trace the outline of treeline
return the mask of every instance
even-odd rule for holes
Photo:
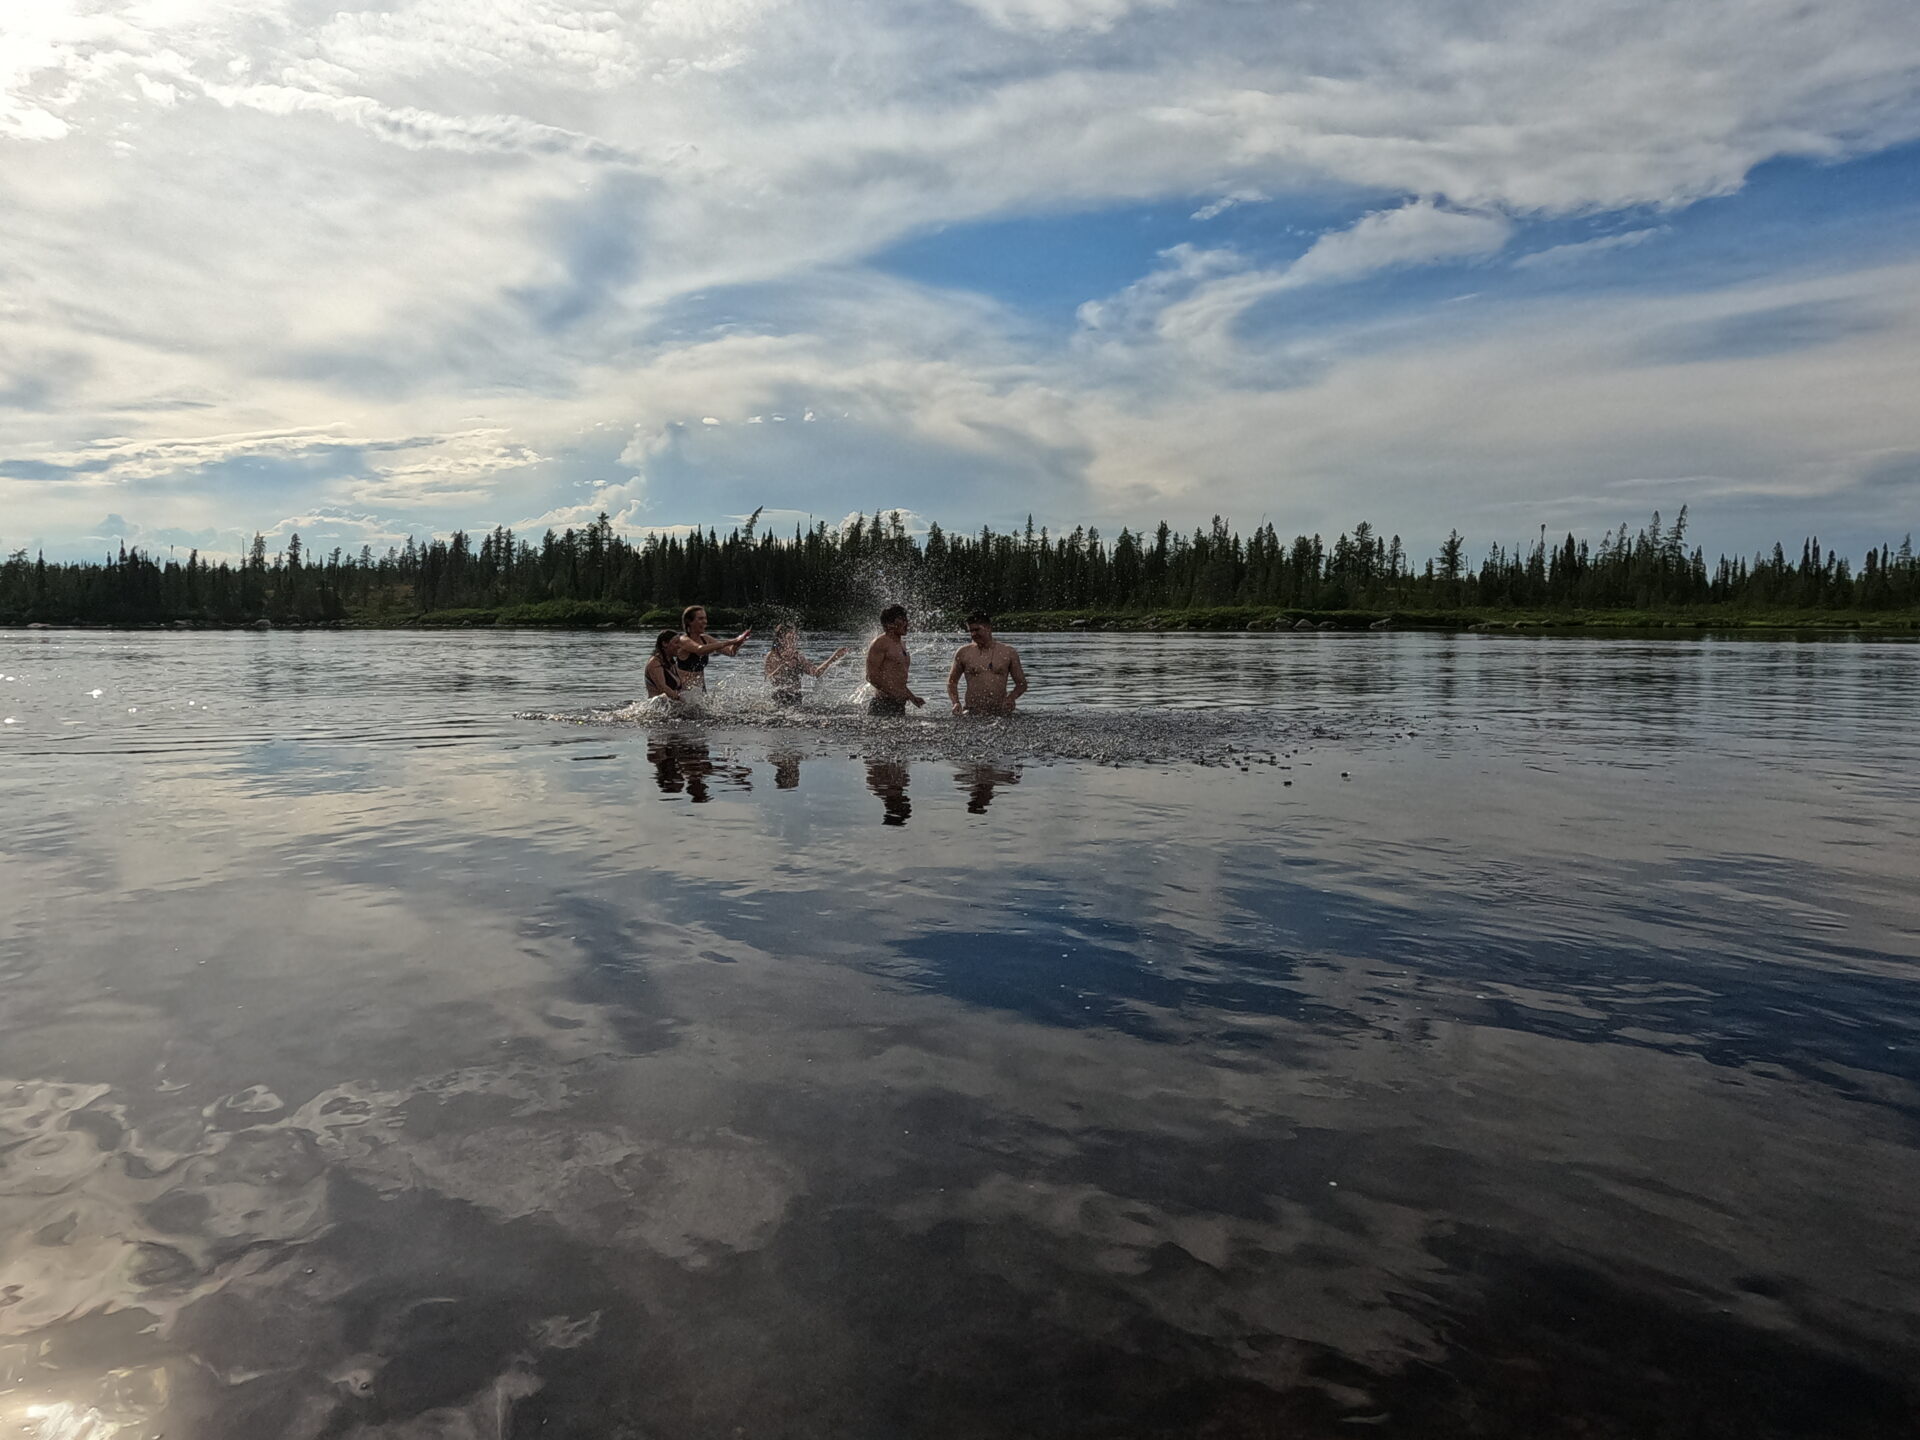
[[[252,623],[396,622],[451,610],[548,619],[670,611],[692,600],[733,611],[778,610],[815,620],[839,620],[897,596],[943,610],[1136,612],[1238,606],[1325,611],[1668,611],[1710,606],[1757,610],[1902,610],[1920,607],[1920,570],[1910,538],[1866,552],[1858,565],[1809,538],[1799,548],[1709,561],[1688,539],[1685,508],[1667,525],[1657,515],[1637,533],[1623,525],[1595,541],[1540,532],[1530,545],[1493,544],[1475,565],[1458,530],[1430,557],[1413,560],[1400,541],[1363,522],[1327,543],[1318,535],[1282,540],[1270,523],[1242,538],[1220,519],[1188,535],[1161,524],[1150,533],[1124,529],[1110,541],[1090,527],[1055,536],[1047,530],[907,533],[897,513],[774,536],[751,521],[723,536],[714,531],[627,539],[603,513],[594,524],[528,541],[507,529],[406,542],[383,553],[310,552],[296,535],[275,555],[259,535],[242,562],[164,559],[127,547],[101,562],[52,563],[17,549],[0,566],[0,623]]]

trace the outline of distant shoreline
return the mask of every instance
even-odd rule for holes
[[[1423,631],[1461,633],[1625,633],[1800,632],[1863,633],[1893,637],[1920,636],[1920,611],[1739,610],[1702,607],[1684,610],[1554,611],[1470,609],[1441,611],[1331,610],[1259,607],[1212,607],[1139,612],[1074,610],[1005,612],[996,617],[996,627],[1007,633],[1155,633]],[[550,606],[435,611],[417,615],[359,615],[331,621],[259,621],[231,623],[202,619],[117,623],[0,621],[0,629],[15,631],[414,630],[501,629],[649,632],[678,625],[678,611],[633,612],[620,606],[575,604],[556,615]],[[716,630],[742,625],[767,627],[790,612],[713,606],[710,617]],[[845,617],[802,621],[816,629],[846,629]]]

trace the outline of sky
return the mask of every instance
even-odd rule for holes
[[[1920,7],[1907,0],[1313,0],[40,0],[0,13],[0,547],[76,559],[127,546],[230,556],[256,531],[323,550],[506,525],[533,537],[608,513],[624,532],[730,525],[760,506],[779,528],[883,509],[952,528],[1231,523],[1332,536],[1364,518],[1421,557],[1457,526],[1471,549],[1689,511],[1695,541],[1738,553],[1813,534],[1847,554],[1920,528]]]

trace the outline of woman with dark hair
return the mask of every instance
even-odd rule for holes
[[[677,702],[685,700],[685,685],[677,664],[676,647],[679,632],[670,629],[659,632],[654,649],[645,667],[646,692],[649,699],[664,697]]]
[[[682,612],[682,630],[675,638],[674,653],[680,672],[681,683],[685,688],[705,693],[705,672],[709,657],[715,653],[736,657],[741,647],[752,634],[750,627],[731,639],[721,639],[707,634],[707,612],[702,605],[689,605]]]
[[[782,623],[775,628],[773,645],[764,662],[765,673],[771,686],[774,703],[784,707],[798,707],[803,699],[801,684],[803,676],[818,677],[850,652],[843,646],[822,662],[813,663],[799,650],[797,628],[789,623]]]

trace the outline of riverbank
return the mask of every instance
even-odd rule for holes
[[[1920,635],[1920,611],[1699,608],[1679,610],[1516,610],[1469,608],[1451,610],[1317,609],[1258,607],[1207,607],[1132,611],[1060,610],[1003,612],[996,617],[997,629],[1011,633],[1090,631],[1132,632],[1357,631],[1401,630],[1548,633],[1853,632],[1893,636]],[[679,609],[642,610],[609,602],[549,601],[508,607],[448,609],[419,613],[354,613],[338,619],[225,622],[203,618],[56,624],[0,621],[0,629],[418,629],[521,628],[647,632],[679,627]],[[792,619],[816,629],[844,628],[846,616],[794,616],[792,612],[715,606],[708,613],[715,633],[750,626],[766,632],[776,620]],[[958,630],[958,616],[938,616],[924,623]]]
[[[1129,613],[1089,611],[1010,612],[996,618],[999,628],[1011,631],[1106,630],[1124,631],[1325,630],[1550,631],[1720,631],[1743,630],[1782,631],[1834,630],[1920,634],[1920,612],[1776,610],[1761,611],[1711,607],[1683,610],[1579,610],[1569,611],[1470,609],[1438,611],[1369,609],[1325,610],[1254,607],[1216,607]]]

